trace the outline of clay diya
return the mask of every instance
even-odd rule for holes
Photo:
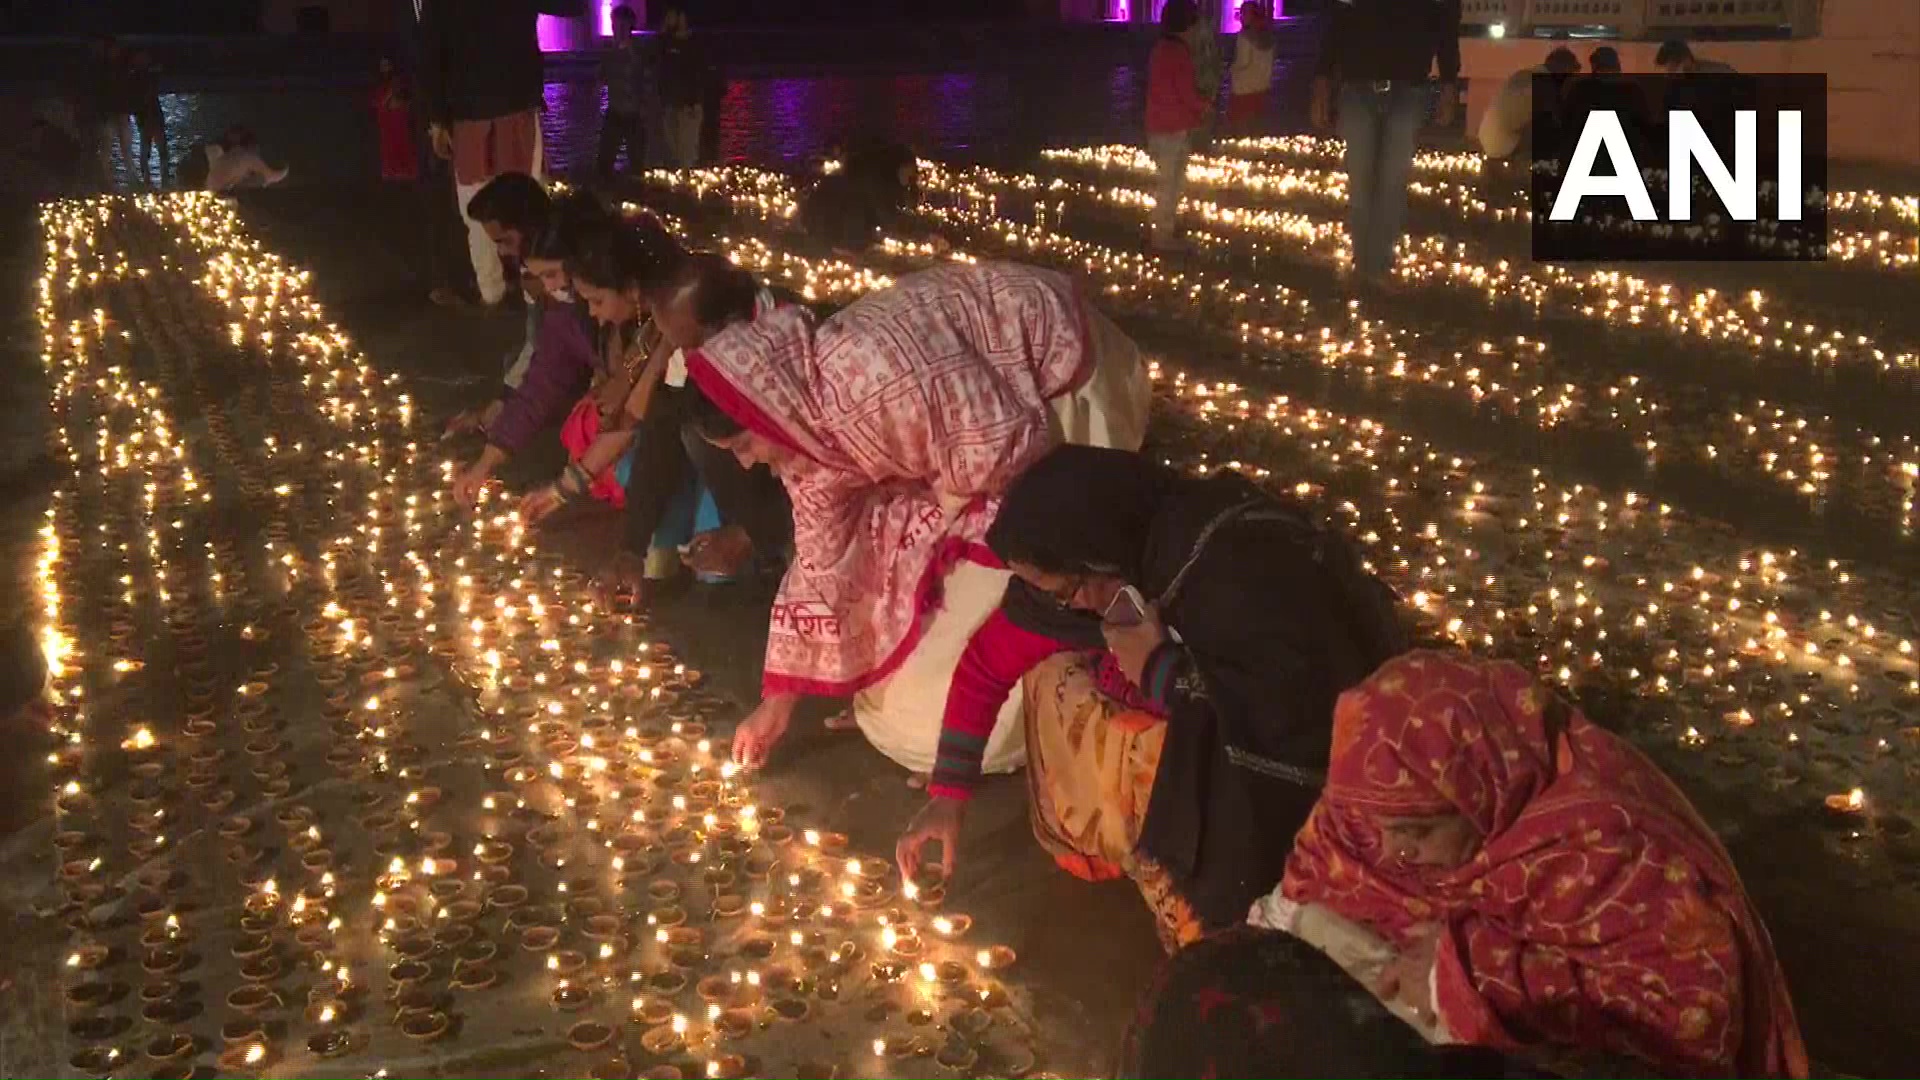
[[[662,1024],[651,1028],[642,1035],[641,1042],[643,1048],[648,1052],[655,1055],[664,1055],[680,1048],[684,1043],[682,1035],[670,1024]]]
[[[971,1038],[979,1035],[992,1025],[993,1019],[991,1013],[983,1008],[966,1008],[949,1019],[949,1027],[956,1033]]]
[[[960,1074],[970,1072],[978,1061],[978,1053],[973,1047],[962,1041],[952,1040],[936,1054],[936,1063],[949,1072]]]
[[[195,1041],[191,1036],[184,1033],[174,1033],[156,1037],[148,1042],[145,1048],[146,1057],[159,1062],[169,1062],[181,1060],[193,1054],[196,1049]]]
[[[337,1029],[317,1033],[309,1037],[306,1044],[310,1052],[323,1059],[341,1056],[353,1048],[353,1039],[349,1032]]]
[[[716,1030],[726,1039],[739,1039],[751,1034],[754,1028],[754,1012],[746,1008],[733,1008],[722,1011],[714,1022]]]
[[[668,1023],[676,1011],[670,1001],[657,997],[648,996],[634,1000],[632,1019],[647,1026],[652,1027]]]
[[[122,1065],[124,1056],[117,1048],[91,1047],[75,1052],[69,1059],[69,1063],[75,1071],[87,1076],[100,1077],[109,1077]]]
[[[1013,965],[1018,956],[1013,949],[1004,945],[996,945],[978,951],[975,955],[976,962],[983,970],[994,971],[1003,970]]]
[[[524,886],[510,884],[497,886],[489,892],[486,902],[488,907],[497,910],[511,910],[525,903],[528,898],[528,890]]]
[[[499,972],[488,964],[468,964],[458,968],[453,977],[452,985],[457,989],[471,991],[486,989],[498,982]]]
[[[591,995],[585,988],[571,985],[564,985],[555,989],[550,996],[550,1003],[557,1010],[563,1012],[573,1012],[587,1007],[592,1001]]]
[[[595,1021],[583,1021],[573,1025],[568,1031],[567,1036],[568,1041],[573,1048],[585,1052],[597,1051],[607,1045],[614,1039],[615,1029],[609,1025]]]
[[[450,1027],[450,1018],[442,1011],[428,1011],[412,1014],[402,1020],[400,1026],[403,1035],[418,1042],[432,1042],[444,1036]]]
[[[278,993],[265,985],[255,982],[241,986],[229,992],[225,999],[228,1006],[236,1011],[250,1015],[270,1008],[277,1007],[282,1003]]]
[[[221,1025],[221,1042],[231,1045],[247,1045],[268,1037],[258,1020],[240,1017],[240,1019],[230,1020]]]
[[[74,1038],[86,1042],[97,1042],[109,1038],[122,1026],[116,1017],[108,1015],[93,1015],[74,1019],[68,1025],[69,1034]]]

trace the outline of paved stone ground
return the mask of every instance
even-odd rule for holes
[[[1897,1075],[1920,1057],[1908,1015],[1920,946],[1911,852],[1900,833],[1847,841],[1823,822],[1813,782],[1779,790],[1758,781],[1782,759],[1764,746],[1738,742],[1740,760],[1711,767],[1654,727],[1673,718],[1622,707],[1645,735],[1727,839],[1789,971],[1813,1054],[1829,1068],[1858,1075]],[[1127,886],[1086,887],[1054,871],[1027,838],[1022,785],[1006,780],[990,786],[970,819],[961,880],[955,882],[948,909],[973,912],[983,931],[1020,949],[1022,982],[1047,1067],[1075,1075],[1105,1068],[1127,1011],[1158,956],[1146,918]],[[1223,373],[1311,404],[1371,415],[1464,453],[1542,462],[1556,474],[1611,489],[1627,484],[1766,544],[1806,543],[1813,554],[1841,553],[1865,573],[1909,575],[1914,566],[1911,539],[1760,496],[1764,483],[1747,476],[1673,467],[1650,474],[1598,436],[1551,438],[1411,394],[1259,365],[1193,330],[1193,314],[1125,306],[1126,323],[1170,363],[1215,379]],[[314,271],[315,293],[380,371],[400,373],[423,415],[436,415],[488,392],[496,359],[519,331],[516,317],[439,312],[424,306],[412,207],[393,194],[360,188],[264,192],[243,204],[243,217],[273,250]],[[0,1067],[21,1073],[59,1071],[72,1049],[54,987],[68,936],[59,918],[35,916],[57,905],[45,779],[19,754],[9,766],[24,773],[9,810],[30,822],[5,843],[0,903],[8,917],[8,1023],[0,1029]],[[1721,352],[1615,328],[1601,331],[1571,315],[1532,320],[1509,308],[1478,309],[1435,287],[1398,300],[1388,317],[1438,342],[1522,329],[1548,337],[1569,371],[1665,368],[1676,386],[1714,384],[1738,366]],[[824,827],[845,831],[855,849],[883,851],[918,799],[899,772],[859,742],[804,723],[769,775],[770,799],[810,809]],[[735,701],[751,700],[763,634],[758,598],[742,590],[699,590],[663,605],[658,616],[680,652]],[[1912,281],[1832,268],[1767,268],[1757,281],[1825,321],[1898,342],[1920,340],[1920,310],[1887,305],[1916,294]],[[1883,423],[1900,398],[1782,371],[1770,398],[1813,403],[1856,424]],[[581,1055],[551,1048],[553,1021],[541,1014],[542,1034],[492,1039],[504,1056],[441,1060],[449,1074],[495,1068],[563,1074],[584,1067]],[[1171,451],[1212,450],[1284,470],[1293,459],[1254,436],[1221,439],[1176,407],[1163,416],[1158,438]],[[1194,265],[1286,283],[1322,304],[1331,294],[1327,266],[1311,259],[1259,257],[1242,250]],[[41,498],[31,469],[6,475],[0,541],[9,544],[11,580],[22,587]],[[575,522],[540,540],[588,567],[606,550],[610,521]],[[1092,242],[1137,246],[1124,215],[1070,214],[1066,232]],[[9,386],[38,386],[37,340],[30,327],[9,327]],[[45,417],[26,410],[10,414],[4,432],[10,452],[33,446]],[[17,249],[5,270],[21,297],[40,267],[31,252]],[[556,447],[520,466],[517,481],[549,472]],[[1440,232],[1449,222],[1416,214],[1414,229]],[[765,231],[735,222],[729,231]]]

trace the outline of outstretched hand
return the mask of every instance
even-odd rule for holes
[[[1148,660],[1156,648],[1167,639],[1166,631],[1154,606],[1150,602],[1143,612],[1141,622],[1132,626],[1120,626],[1103,622],[1102,629],[1109,648],[1122,672],[1137,686],[1141,685],[1142,674]]]
[[[784,736],[790,723],[796,699],[788,696],[772,696],[764,699],[735,730],[732,747],[732,758],[735,764],[752,770],[764,766],[772,750]]]
[[[1383,1001],[1397,1002],[1407,1007],[1424,1023],[1431,1024],[1434,1019],[1434,1004],[1432,1000],[1430,976],[1436,961],[1442,929],[1436,925],[1427,925],[1417,929],[1412,940],[1396,954],[1378,976],[1373,989]]]
[[[955,866],[958,841],[964,819],[966,804],[963,800],[934,797],[914,817],[896,843],[896,858],[903,881],[915,881],[923,867],[923,850],[927,844],[938,842],[941,847],[940,866],[943,880],[950,880]]]
[[[457,504],[463,508],[472,508],[477,502],[481,492],[491,477],[491,470],[482,463],[477,463],[461,471],[455,479],[453,485],[453,495]]]
[[[549,516],[563,504],[564,500],[556,488],[551,485],[536,489],[524,496],[518,507],[521,518],[527,525],[534,525]]]

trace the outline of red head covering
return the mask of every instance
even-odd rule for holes
[[[1533,1043],[1630,1055],[1673,1073],[1806,1076],[1808,1064],[1785,984],[1770,943],[1723,848],[1677,788],[1644,756],[1555,697],[1517,665],[1440,652],[1414,652],[1391,662],[1338,700],[1327,788],[1296,843],[1281,890],[1291,900],[1318,903],[1401,941],[1422,923],[1440,926],[1435,1007],[1455,1040],[1507,1048]],[[1456,869],[1407,868],[1386,853],[1379,818],[1450,815],[1467,818],[1482,837],[1476,855]]]
[[[1058,274],[1011,264],[988,263],[922,271],[857,301],[817,327],[800,308],[783,309],[721,332],[688,359],[688,373],[703,394],[742,425],[799,455],[779,470],[793,502],[796,556],[773,607],[764,681],[766,690],[843,696],[881,680],[905,658],[946,568],[965,554],[993,560],[981,542],[1007,483],[1055,445],[1049,401],[1075,390],[1091,372],[1092,347],[1085,309],[1071,282]]]

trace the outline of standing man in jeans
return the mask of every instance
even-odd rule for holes
[[[1344,143],[1350,202],[1348,228],[1355,276],[1360,284],[1383,285],[1393,266],[1395,244],[1402,233],[1416,136],[1431,105],[1437,125],[1452,122],[1460,63],[1461,0],[1332,0],[1329,24],[1316,67],[1310,106],[1312,123],[1322,131],[1331,126],[1337,91],[1338,132]],[[1437,61],[1439,97],[1429,76]]]
[[[493,177],[509,172],[541,175],[539,118],[544,89],[543,62],[537,38],[538,15],[577,16],[584,11],[584,0],[422,0],[419,9],[421,50],[418,85],[429,123],[429,135],[436,155],[452,162],[458,203],[463,217],[474,195]],[[480,223],[466,216],[469,255],[481,301],[490,307],[504,300],[507,284],[504,268],[495,246]]]
[[[663,127],[669,167],[681,169],[690,168],[698,164],[705,102],[711,74],[703,44],[695,35],[684,6],[676,2],[666,8],[660,27],[661,39],[658,72]]]

